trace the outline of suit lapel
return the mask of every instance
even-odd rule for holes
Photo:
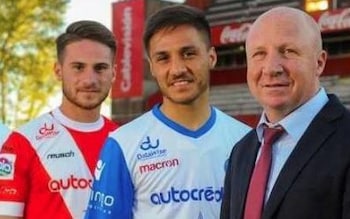
[[[314,119],[298,143],[283,167],[278,177],[264,210],[263,218],[272,218],[272,216],[282,201],[288,191],[302,170],[312,158],[315,153],[322,147],[324,141],[335,131],[336,127],[333,122],[342,115],[343,109],[338,101],[331,97],[330,100],[326,105]]]

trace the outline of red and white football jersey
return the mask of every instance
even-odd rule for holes
[[[12,133],[4,144],[0,154],[0,215],[17,216],[29,219],[47,218],[54,219],[83,218],[86,210],[93,179],[93,170],[97,161],[100,150],[110,131],[115,130],[118,126],[111,121],[103,117],[98,121],[91,124],[81,123],[70,120],[61,113],[58,108],[52,112],[45,114],[25,125]]]

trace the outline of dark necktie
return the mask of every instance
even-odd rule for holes
[[[255,166],[250,182],[245,206],[244,219],[260,219],[262,214],[266,189],[266,186],[269,176],[270,169],[272,157],[272,145],[282,134],[284,130],[281,127],[275,128],[264,127],[263,135],[264,137],[264,143],[261,149],[260,156]]]

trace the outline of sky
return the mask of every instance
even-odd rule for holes
[[[70,0],[65,18],[67,24],[74,21],[83,19],[87,19],[94,20],[100,22],[110,29],[111,29],[112,25],[111,26],[112,14],[111,16],[112,8],[112,4],[113,2],[117,2],[119,0]],[[184,0],[164,0],[162,1],[177,2],[184,2]]]
[[[87,20],[94,20],[99,22],[103,24],[108,28],[111,29],[112,25],[111,26],[112,14],[111,16],[112,8],[112,3],[118,1],[116,0],[71,0],[69,4],[68,3],[67,11],[65,16],[65,20],[66,26],[70,23],[75,21],[84,19]]]
[[[117,2],[119,0],[71,0],[69,4],[68,5],[66,16],[65,15],[66,24],[77,20],[86,19],[94,20],[100,22],[110,29],[111,29],[112,25],[111,24],[112,17],[111,13],[112,11],[112,4],[113,2]],[[184,0],[168,0],[166,1],[175,2],[184,2]]]

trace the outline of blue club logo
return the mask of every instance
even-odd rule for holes
[[[155,149],[159,147],[159,139],[155,139],[157,140],[155,142],[151,142],[151,140],[149,136],[147,136],[145,141],[141,143],[140,148],[143,150]]]

